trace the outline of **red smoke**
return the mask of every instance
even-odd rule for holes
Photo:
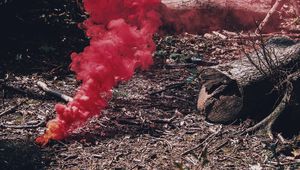
[[[45,134],[37,138],[36,143],[45,144],[51,139],[60,140],[69,135],[72,131],[81,126],[90,118],[101,113],[101,110],[107,106],[107,102],[112,98],[112,88],[117,85],[120,81],[126,81],[130,79],[137,68],[147,69],[152,63],[152,54],[155,49],[155,45],[152,39],[153,34],[157,31],[161,23],[158,11],[160,4],[160,0],[84,0],[84,7],[90,16],[83,24],[87,35],[90,39],[90,45],[86,47],[82,53],[73,53],[72,56],[71,70],[75,72],[78,80],[82,81],[82,85],[79,88],[73,100],[66,105],[58,104],[55,107],[57,114],[56,118],[48,122]]]
[[[164,0],[165,5],[161,4],[161,0],[84,0],[84,7],[90,16],[82,25],[86,31],[86,35],[90,38],[90,45],[84,49],[83,53],[76,53],[72,54],[72,61],[71,68],[76,74],[78,80],[83,81],[75,96],[74,100],[66,105],[58,104],[55,107],[57,114],[55,119],[48,122],[46,131],[44,135],[36,139],[37,143],[45,144],[51,139],[59,140],[64,138],[69,135],[72,131],[81,126],[90,118],[101,113],[101,110],[105,108],[112,95],[112,88],[117,85],[120,81],[126,81],[130,79],[137,68],[147,69],[148,66],[152,64],[152,54],[155,49],[155,45],[152,39],[153,35],[161,24],[160,17],[162,18],[163,24],[162,29],[169,33],[172,32],[183,32],[202,33],[214,30],[225,29],[231,30],[256,29],[256,25],[253,19],[262,20],[269,10],[268,4],[271,8],[272,0],[265,0],[262,6],[262,1],[254,0],[247,0],[243,1],[235,0],[228,2],[225,0],[199,1],[194,0],[190,1],[182,1],[192,5],[186,7],[178,1]],[[270,24],[273,30],[278,23],[276,18]],[[176,5],[183,6],[182,8]]]

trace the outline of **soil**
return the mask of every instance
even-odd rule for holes
[[[114,95],[107,109],[102,112],[100,116],[92,119],[83,127],[79,129],[66,139],[61,141],[52,141],[44,147],[35,144],[34,139],[44,132],[47,120],[55,117],[54,105],[59,102],[64,102],[47,94],[38,88],[37,81],[43,81],[51,88],[68,95],[73,96],[81,82],[76,81],[74,74],[68,70],[70,52],[76,51],[80,52],[88,42],[84,35],[82,30],[79,30],[76,23],[80,22],[86,17],[75,1],[70,1],[66,7],[64,3],[53,3],[50,7],[46,0],[42,9],[39,4],[27,8],[44,17],[25,19],[27,28],[37,30],[43,28],[44,32],[34,38],[35,32],[21,31],[17,34],[9,34],[4,42],[8,42],[1,52],[1,67],[0,71],[5,81],[1,82],[0,125],[0,169],[254,169],[300,169],[300,139],[299,132],[284,131],[288,123],[276,128],[275,134],[279,134],[275,140],[271,140],[262,132],[243,135],[239,133],[259,121],[245,118],[228,125],[211,124],[197,111],[196,106],[200,84],[198,78],[197,67],[214,65],[238,59],[242,56],[241,49],[251,50],[249,43],[223,31],[218,31],[227,38],[214,33],[208,33],[204,35],[195,35],[184,33],[177,35],[156,35],[157,50],[154,57],[155,63],[149,70],[145,71],[138,70],[133,78],[128,82],[124,82],[114,89]],[[18,20],[12,20],[10,27],[20,24]],[[45,22],[51,15],[54,21]],[[293,26],[293,34],[297,30],[297,26]],[[10,10],[18,10],[12,5]],[[77,13],[76,17],[67,15]],[[21,41],[14,45],[15,39]],[[21,3],[16,0],[9,3]]]

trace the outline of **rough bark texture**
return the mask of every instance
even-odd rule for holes
[[[278,99],[271,95],[266,95],[271,91],[273,87],[269,81],[274,75],[268,69],[258,58],[262,58],[263,52],[261,51],[257,53],[255,52],[249,55],[256,65],[260,67],[262,71],[259,71],[250,61],[246,56],[239,60],[212,67],[206,68],[199,68],[200,72],[200,79],[202,83],[202,86],[200,90],[197,108],[206,115],[208,121],[219,123],[227,123],[233,121],[249,108],[253,110],[266,107],[266,102],[271,98],[272,101]],[[300,56],[300,44],[286,38],[275,38],[268,40],[266,48],[276,55],[271,56],[272,60],[277,63],[275,70],[276,69],[287,69],[298,64],[295,70],[299,70]],[[261,72],[265,72],[265,75]]]
[[[163,22],[165,29],[171,30],[193,32],[201,33],[214,30],[223,29],[231,30],[250,29],[256,29],[255,21],[259,22],[263,20],[272,6],[273,2],[272,0],[267,0],[263,1],[259,0],[246,0],[242,1],[238,0],[200,0],[202,1],[194,0],[161,0],[165,5],[162,9]],[[278,27],[278,15],[274,15],[271,19],[270,24],[264,29],[268,32],[273,31]]]

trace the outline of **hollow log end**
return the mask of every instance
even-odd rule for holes
[[[215,69],[211,68],[200,68],[200,80],[202,85],[200,90],[197,104],[197,108],[206,116],[207,121],[215,123],[229,123],[237,119],[240,115],[241,110],[243,105],[243,101],[242,94],[240,90],[236,81],[223,73]]]
[[[240,112],[242,108],[243,102],[242,98],[237,96],[220,96],[220,98],[213,102],[212,107],[209,107],[209,106],[205,108],[205,112],[207,113],[206,118],[209,122],[218,123],[229,123],[234,121],[240,116]]]

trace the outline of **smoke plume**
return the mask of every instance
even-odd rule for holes
[[[85,0],[84,5],[85,9],[88,13],[89,17],[82,25],[86,31],[86,35],[90,38],[90,45],[85,48],[83,52],[72,54],[71,70],[75,72],[77,80],[81,81],[82,83],[74,97],[74,100],[66,105],[58,104],[55,107],[57,114],[56,118],[48,122],[46,133],[36,139],[36,143],[45,144],[51,139],[58,140],[63,139],[76,129],[81,126],[91,118],[102,113],[101,112],[107,105],[112,96],[112,89],[120,82],[129,80],[132,76],[136,68],[147,69],[152,63],[152,54],[155,49],[155,45],[152,39],[153,34],[157,31],[161,23],[158,11],[160,4],[160,0]]]

